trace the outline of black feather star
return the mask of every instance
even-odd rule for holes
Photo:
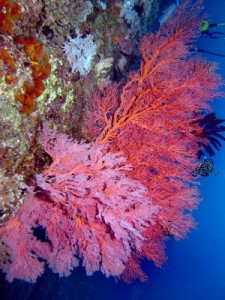
[[[221,126],[221,125],[225,120],[225,119],[217,119],[215,113],[210,113],[205,116],[197,121],[200,126],[201,126],[202,130],[202,131],[199,137],[202,138],[209,140],[207,141],[209,142],[205,143],[200,141],[198,143],[201,149],[198,152],[198,158],[201,158],[204,154],[203,150],[205,150],[211,157],[215,155],[214,148],[219,151],[222,146],[222,144],[220,140],[225,141],[225,137],[220,133],[225,131],[225,126]]]

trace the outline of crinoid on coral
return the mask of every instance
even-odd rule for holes
[[[215,114],[216,113],[210,113],[203,117],[204,118],[199,118],[197,122],[201,126],[202,130],[200,134],[198,134],[200,138],[200,140],[198,143],[201,148],[198,152],[198,158],[199,158],[204,155],[204,149],[211,157],[215,155],[214,147],[217,151],[218,150],[222,147],[222,143],[219,141],[221,140],[225,141],[225,137],[220,133],[225,131],[225,126],[220,125],[225,121],[225,119],[218,119]]]

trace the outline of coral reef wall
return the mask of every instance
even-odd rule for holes
[[[164,242],[170,237],[177,239],[183,238],[194,225],[191,213],[198,203],[199,197],[193,172],[196,168],[200,144],[205,142],[199,122],[201,111],[210,109],[209,102],[217,96],[220,80],[213,65],[193,56],[190,51],[197,34],[196,24],[200,21],[201,1],[185,1],[163,24],[155,34],[150,33],[140,38],[152,22],[157,5],[155,1],[118,1],[113,4],[109,1],[63,1],[33,1],[28,3],[0,0],[1,10],[1,61],[0,70],[2,77],[0,100],[2,119],[1,145],[0,210],[2,223],[0,229],[2,259],[0,263],[8,281],[18,278],[33,282],[44,272],[45,264],[61,276],[67,276],[81,263],[88,276],[99,270],[107,276],[121,277],[126,281],[136,278],[144,280],[145,276],[139,265],[141,259],[149,259],[159,266],[165,261]],[[126,73],[131,68],[131,60],[136,64],[125,80]],[[140,41],[139,53],[136,48]]]

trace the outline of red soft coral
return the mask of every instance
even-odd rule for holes
[[[97,92],[92,98],[88,106],[86,129],[97,145],[108,143],[111,151],[121,151],[133,167],[130,176],[145,185],[148,189],[152,202],[162,208],[156,218],[157,222],[154,228],[148,227],[145,233],[146,241],[140,257],[146,257],[152,259],[159,265],[162,260],[162,256],[156,256],[158,249],[158,242],[156,249],[153,242],[163,235],[172,236],[178,239],[184,237],[189,230],[194,226],[194,221],[188,212],[193,210],[199,201],[198,192],[191,174],[197,165],[197,153],[199,149],[199,136],[202,129],[197,122],[200,111],[209,109],[209,102],[218,95],[217,89],[220,85],[220,79],[214,72],[215,67],[191,54],[190,50],[193,45],[193,40],[197,35],[197,25],[200,21],[199,16],[201,1],[184,1],[171,18],[161,26],[156,34],[149,34],[141,40],[140,50],[142,57],[140,69],[130,74],[125,84],[107,88],[102,93]],[[149,241],[153,231],[155,232],[154,238]],[[93,113],[96,118],[91,118]]]
[[[190,55],[190,49],[197,32],[196,25],[199,21],[199,13],[201,1],[197,1],[194,5],[191,1],[185,1],[179,7],[172,18],[168,19],[166,23],[161,26],[156,34],[149,34],[142,39],[140,47],[142,58],[140,69],[130,74],[126,84],[110,87],[103,92],[94,94],[88,107],[86,129],[97,144],[110,143],[110,151],[121,151],[133,168],[130,176],[142,182],[148,189],[153,203],[159,205],[163,208],[158,216],[159,227],[166,233],[178,238],[182,237],[194,224],[190,216],[185,213],[195,208],[198,201],[197,191],[193,184],[193,179],[191,175],[197,164],[197,152],[199,148],[199,135],[195,133],[203,130],[197,123],[200,110],[209,108],[208,102],[218,95],[217,90],[220,84],[220,79],[214,72],[214,66]],[[93,113],[97,118],[91,118]]]

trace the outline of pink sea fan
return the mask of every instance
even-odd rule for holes
[[[154,224],[154,217],[158,212],[160,207],[152,204],[146,188],[136,180],[130,179],[127,175],[131,169],[122,155],[108,152],[107,145],[99,146],[94,144],[78,143],[71,140],[64,134],[56,134],[45,126],[40,140],[46,152],[53,158],[53,162],[43,173],[36,176],[37,190],[42,191],[34,195],[28,195],[26,202],[15,217],[10,220],[3,229],[2,239],[12,252],[11,263],[6,264],[4,270],[7,274],[7,279],[19,278],[32,281],[36,280],[37,276],[43,272],[44,265],[43,260],[47,262],[50,268],[61,276],[68,276],[71,270],[78,265],[80,259],[88,275],[100,269],[107,277],[111,275],[118,276],[124,271],[126,263],[134,251],[141,251],[144,239],[144,232],[146,228]],[[41,240],[34,232],[41,228],[45,234],[45,238]]]

